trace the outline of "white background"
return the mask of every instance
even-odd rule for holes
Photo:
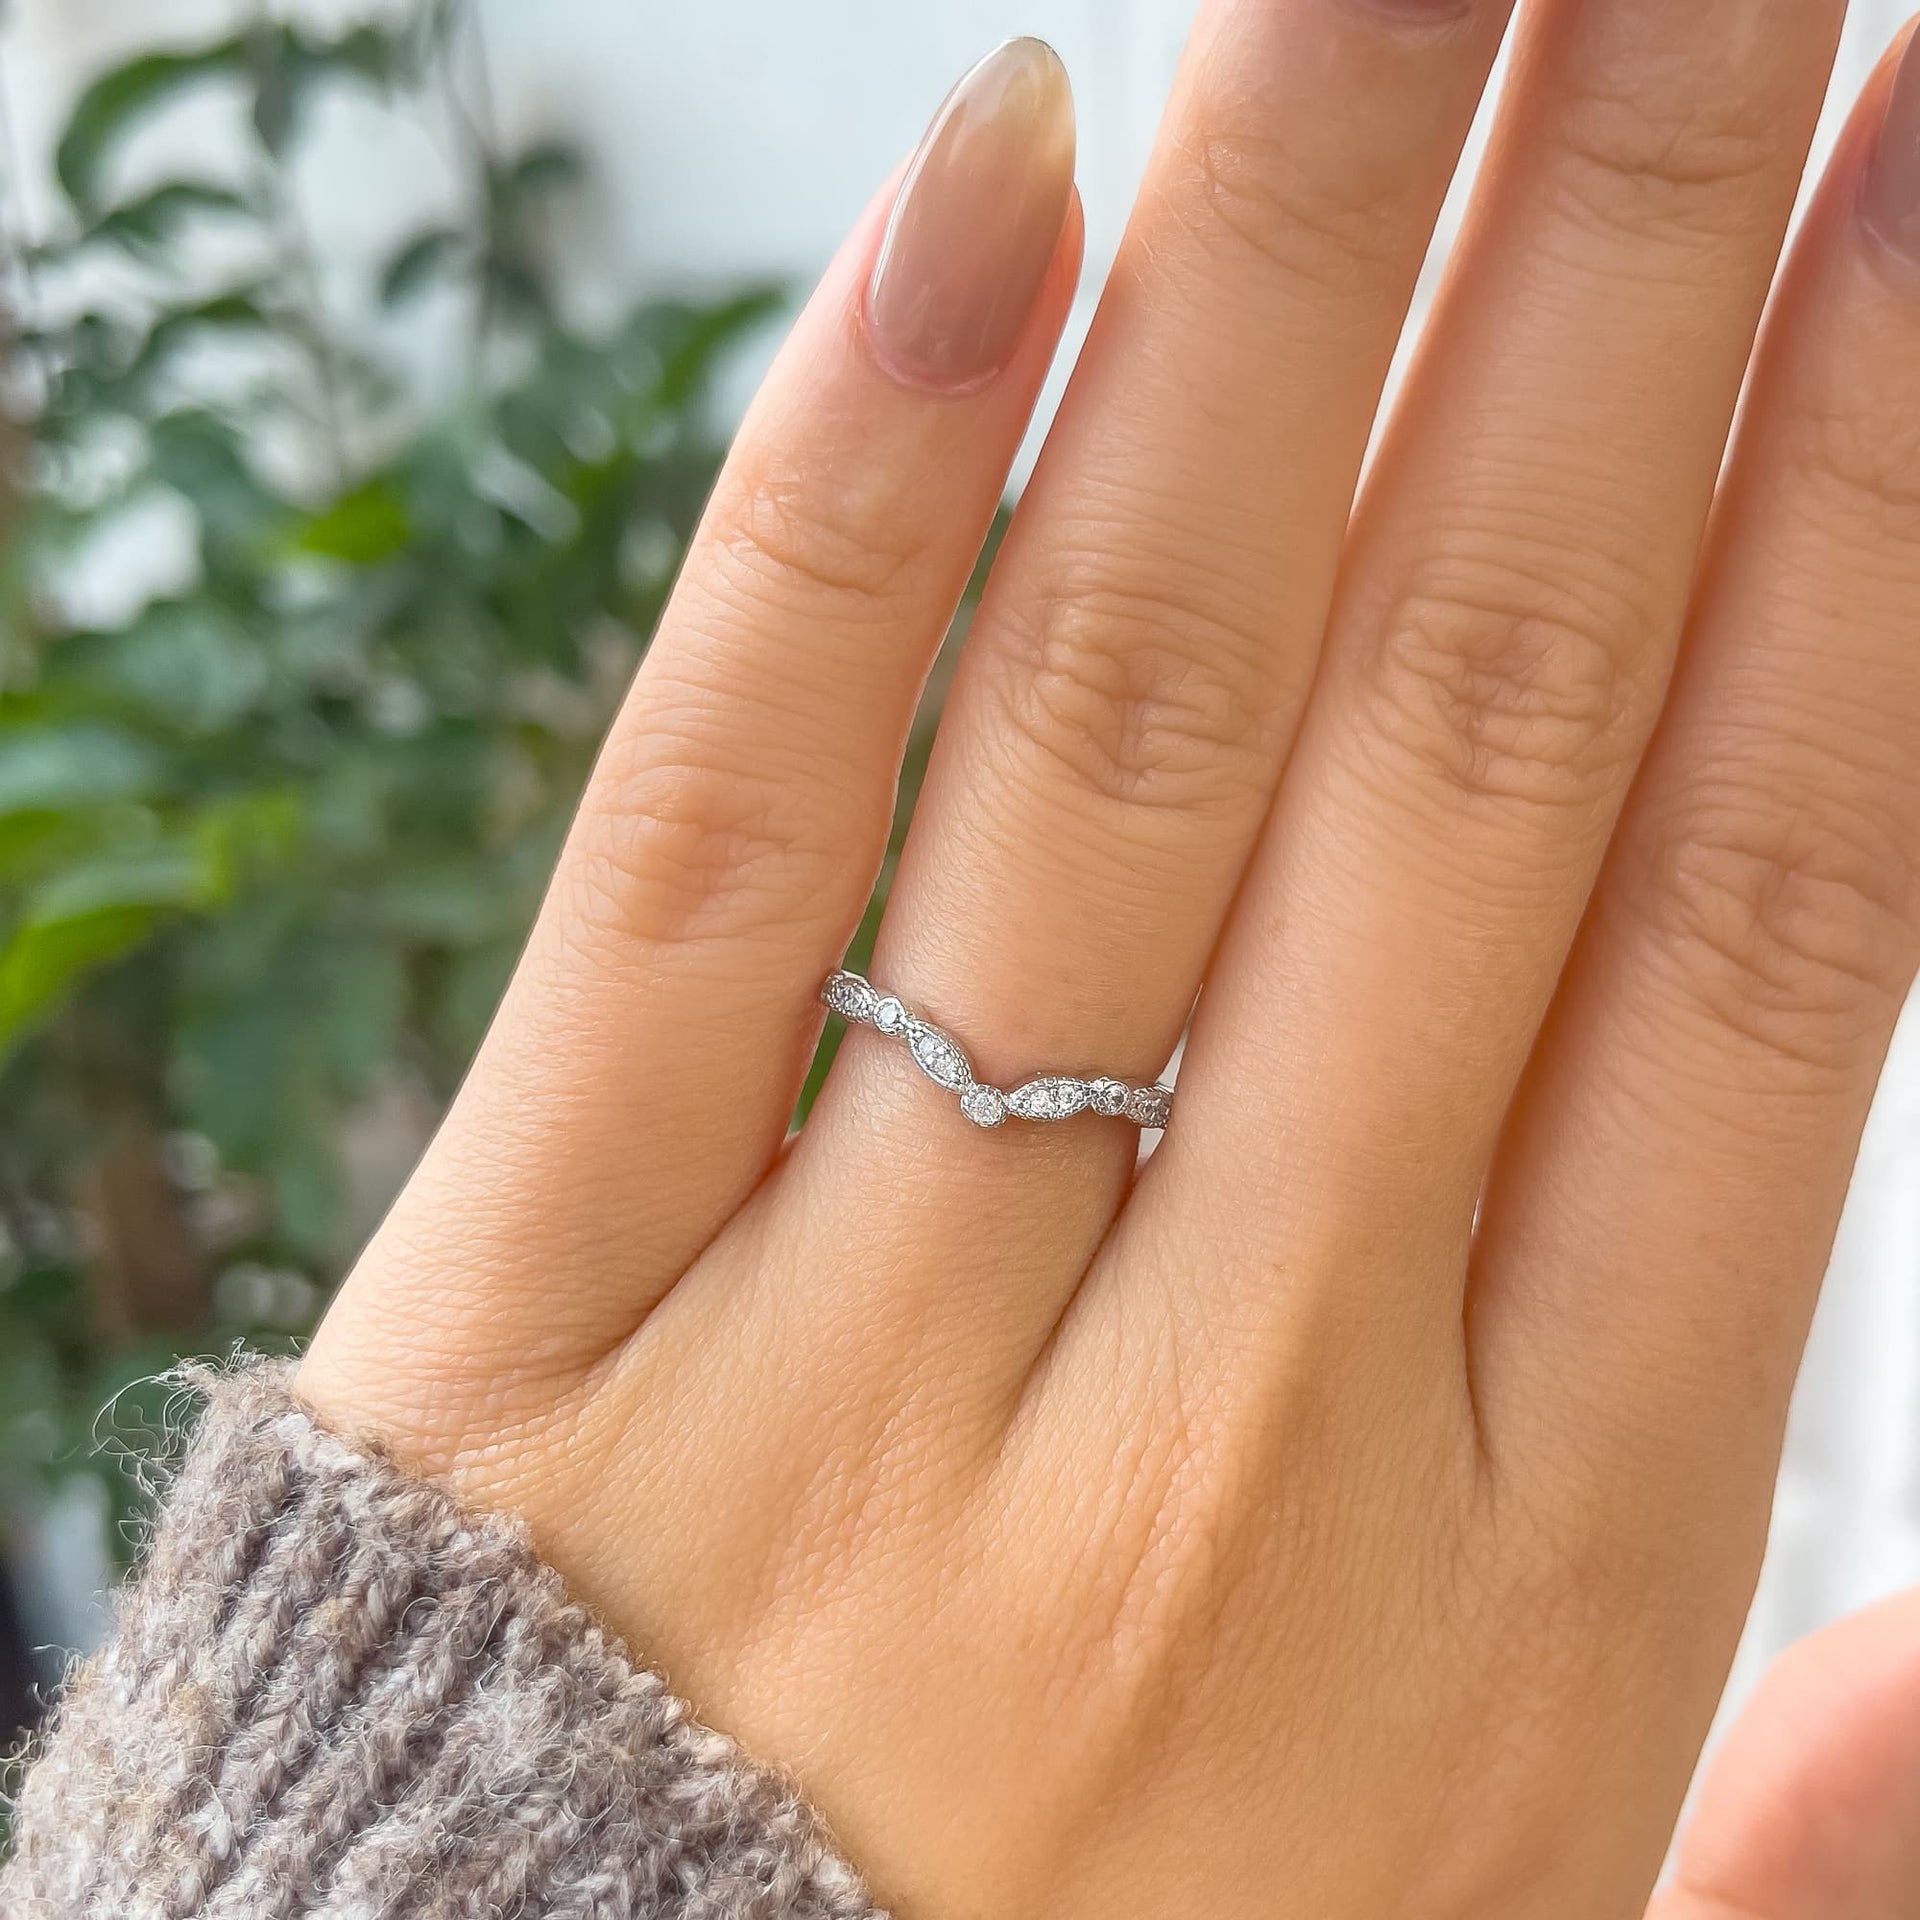
[[[1191,0],[706,0],[692,7],[647,0],[482,0],[500,117],[513,136],[568,132],[593,153],[600,181],[567,230],[568,245],[594,297],[605,302],[636,285],[713,285],[772,274],[802,280],[813,274],[959,70],[1002,37],[1034,31],[1056,42],[1074,75],[1082,123],[1082,181],[1090,228],[1089,288],[1098,286],[1137,177],[1191,9]],[[1736,1689],[1765,1654],[1812,1625],[1920,1576],[1920,1012],[1909,1012],[1871,1128],[1801,1393],[1778,1506],[1775,1545]],[[233,0],[17,0],[3,41],[6,91],[21,151],[42,150],[78,76],[158,26],[186,41],[234,22]],[[312,218],[326,252],[363,265],[447,189],[448,173],[430,139],[397,136],[363,109],[338,104],[304,179]],[[1856,0],[1828,126],[1897,26],[1897,0]]]

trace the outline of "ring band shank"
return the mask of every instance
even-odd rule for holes
[[[1138,1087],[1114,1076],[1083,1077],[1055,1074],[1037,1076],[1008,1091],[979,1081],[963,1048],[949,1033],[920,1017],[895,996],[881,992],[861,974],[842,969],[829,976],[820,996],[831,1011],[852,1025],[863,1025],[904,1043],[916,1065],[929,1080],[957,1095],[963,1115],[974,1125],[988,1130],[1013,1119],[1053,1124],[1086,1113],[1126,1120],[1145,1130],[1164,1130],[1171,1117],[1173,1088],[1161,1083]]]

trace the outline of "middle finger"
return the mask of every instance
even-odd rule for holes
[[[1165,1192],[1235,1197],[1240,1244],[1220,1251],[1222,1273],[1272,1275],[1274,1246],[1328,1276],[1346,1312],[1378,1332],[1381,1309],[1404,1309],[1414,1339],[1459,1316],[1464,1251],[1491,1151],[1661,701],[1734,408],[1810,140],[1844,11],[1841,0],[1547,0],[1522,24],[1512,91],[1454,272],[1359,515],[1315,699],[1192,1038]],[[1295,1170],[1304,1155],[1328,1175],[1304,1204]]]

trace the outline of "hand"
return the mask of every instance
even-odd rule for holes
[[[1134,1129],[1100,1117],[976,1130],[891,1040],[855,1030],[803,1134],[782,1148],[833,968],[869,897],[912,708],[988,522],[1067,308],[1079,247],[1064,78],[1033,42],[997,54],[950,101],[891,221],[876,203],[811,304],[752,413],[579,816],[530,947],[456,1109],[327,1319],[300,1376],[313,1403],[528,1521],[544,1555],[714,1722],[798,1775],[882,1897],[916,1920],[1271,1914],[1633,1920],[1647,1899],[1750,1598],[1791,1379],[1869,1097],[1920,943],[1920,56],[1871,86],[1752,349],[1839,30],[1841,0],[1547,0],[1533,11],[1469,232],[1356,512],[1350,502],[1424,247],[1504,24],[1493,0],[1211,0],[1202,17],[1098,322],[973,628],[870,971],[957,1036],[997,1087],[1048,1067],[1152,1079],[1199,1004],[1164,1145],[1137,1173]]]

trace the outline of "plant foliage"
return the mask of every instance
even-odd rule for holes
[[[11,376],[27,446],[0,582],[0,1470],[15,1500],[41,1476],[72,1471],[104,1401],[180,1351],[296,1334],[310,1323],[380,1196],[463,1069],[516,953],[600,733],[653,625],[718,461],[704,400],[716,363],[770,308],[759,292],[705,306],[650,301],[591,338],[565,321],[544,245],[549,210],[583,170],[565,144],[502,151],[452,80],[458,10],[439,3],[333,36],[272,24],[199,48],[154,47],[98,78],[76,104],[52,159],[67,208],[59,230],[16,259]],[[324,310],[289,171],[325,87],[351,88],[464,129],[464,204],[399,245],[365,306],[443,297],[461,304],[469,374],[456,400],[425,415],[382,361],[379,324],[348,327]],[[174,111],[233,114],[252,148],[241,176],[125,180],[135,134]],[[179,580],[121,616],[75,611],[113,542],[155,518],[187,530]],[[386,1161],[369,1177],[354,1156],[384,1137]]]

